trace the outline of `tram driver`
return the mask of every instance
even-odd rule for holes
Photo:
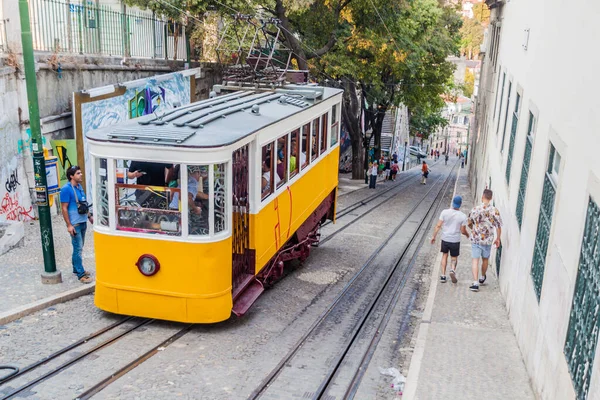
[[[131,161],[127,175],[128,179],[137,179],[137,185],[164,187],[170,170],[174,166],[170,164],[136,161]],[[136,201],[142,208],[164,209],[162,197],[149,190],[143,189],[136,189],[135,194]]]

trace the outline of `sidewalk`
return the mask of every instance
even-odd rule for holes
[[[44,270],[44,266],[39,226],[39,220],[24,223],[25,227],[24,246],[15,248],[0,256],[0,314],[0,325],[60,302],[66,301],[84,294],[93,292],[94,284],[81,284],[72,272],[71,261],[72,247],[70,238],[65,226],[62,216],[53,216],[52,223],[57,270],[61,271],[63,283],[51,285],[41,283],[41,274]],[[95,262],[93,248],[93,234],[91,224],[88,224],[85,246],[83,252],[84,267],[92,273],[92,279],[95,275]]]
[[[430,290],[422,320],[420,324],[403,397],[404,400],[455,399],[499,399],[506,400],[535,399],[528,377],[507,313],[500,291],[495,270],[495,254],[493,250],[485,284],[481,286],[479,292],[470,292],[469,287],[472,282],[471,269],[471,251],[469,242],[463,236],[457,270],[458,284],[452,284],[449,278],[447,283],[439,283],[441,252],[432,270]],[[473,205],[471,191],[465,169],[459,169],[460,175],[455,192],[463,197],[462,211],[467,215]]]

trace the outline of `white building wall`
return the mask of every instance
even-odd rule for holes
[[[476,197],[480,197],[483,189],[491,183],[496,205],[504,216],[503,243],[500,284],[517,338],[535,390],[544,399],[573,399],[575,395],[564,353],[564,348],[577,273],[588,200],[590,196],[600,204],[600,159],[597,155],[600,148],[600,114],[593,109],[600,85],[596,78],[600,55],[596,50],[600,27],[596,21],[600,11],[600,3],[590,2],[584,7],[574,7],[565,0],[550,2],[534,0],[528,2],[510,1],[502,6],[502,27],[498,59],[499,73],[508,72],[500,116],[493,112],[495,99],[502,90],[496,87],[498,80],[497,72],[487,82],[486,117],[479,121],[486,123],[478,140],[474,163],[478,166],[472,177],[477,184]],[[561,164],[541,296],[539,304],[534,291],[531,270],[544,176],[547,166],[550,141],[561,155]],[[515,214],[530,110],[537,118],[522,227],[519,231]],[[510,184],[506,183],[505,175],[510,138],[510,130],[517,90],[521,95],[521,106],[514,150]],[[600,345],[596,352],[588,399],[600,399]],[[512,83],[504,149],[500,148],[505,118],[508,81]],[[486,65],[489,69],[490,44],[486,43]],[[525,50],[526,29],[530,30]]]

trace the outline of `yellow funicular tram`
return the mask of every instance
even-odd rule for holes
[[[228,319],[232,312],[242,316],[263,290],[264,284],[281,277],[284,262],[294,258],[305,259],[318,239],[318,229],[325,219],[334,219],[338,178],[341,90],[311,85],[287,85],[277,89],[244,88],[230,85],[216,85],[209,99],[161,113],[149,115],[117,125],[87,133],[88,146],[93,162],[92,184],[95,207],[94,235],[96,259],[96,280],[95,303],[99,308],[114,313],[186,322],[210,323]]]

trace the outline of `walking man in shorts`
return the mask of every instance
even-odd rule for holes
[[[499,211],[495,207],[490,204],[494,193],[489,189],[485,189],[482,198],[482,203],[472,209],[468,217],[467,224],[470,230],[470,238],[472,246],[472,272],[474,281],[470,288],[471,291],[478,292],[480,284],[483,284],[486,280],[486,276],[492,243],[499,247],[500,242],[502,222]],[[479,258],[482,259],[481,275],[478,280],[479,266]],[[494,228],[496,231],[496,239],[494,239]]]
[[[452,207],[443,211],[440,216],[431,239],[431,243],[434,244],[439,231],[442,230],[441,241],[441,251],[443,254],[441,264],[442,274],[439,279],[444,284],[447,280],[446,273],[448,254],[450,252],[451,260],[450,277],[453,283],[457,283],[456,269],[457,265],[457,261],[460,251],[460,243],[461,233],[468,237],[466,229],[467,217],[460,209],[462,202],[462,197],[457,195],[453,198]]]

